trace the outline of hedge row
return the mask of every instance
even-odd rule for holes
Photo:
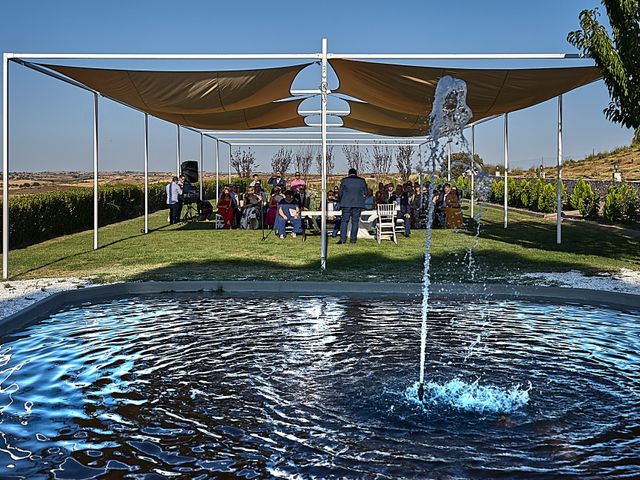
[[[578,210],[584,218],[595,219],[600,217],[609,222],[638,222],[640,218],[640,190],[636,189],[625,183],[610,185],[604,195],[598,196],[593,190],[590,184],[581,179],[574,186],[572,193],[568,195],[564,183],[562,183],[562,208]],[[519,180],[508,178],[508,194],[507,205],[515,207],[524,208],[545,213],[555,212],[557,207],[557,200],[556,183],[545,183],[542,179],[532,180],[523,179]],[[504,204],[504,180],[492,182],[489,200],[494,203]]]
[[[93,228],[93,190],[89,188],[78,188],[66,191],[41,193],[11,197],[9,203],[9,240],[12,248],[28,245],[58,236]],[[144,215],[144,192],[143,185],[127,184],[100,186],[98,203],[99,215],[99,225],[102,226]],[[149,183],[149,211],[153,212],[166,208],[165,183]],[[215,198],[215,181],[204,181],[204,198]],[[196,183],[194,188],[200,188]]]

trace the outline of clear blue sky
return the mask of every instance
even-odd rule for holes
[[[459,0],[455,2],[418,1],[414,2],[363,1],[288,2],[276,1],[245,2],[117,0],[103,2],[14,0],[1,3],[0,50],[7,52],[90,53],[303,53],[320,51],[321,37],[328,37],[329,51],[357,53],[558,53],[575,51],[566,41],[567,33],[577,27],[580,10],[600,6],[597,0],[540,0],[535,3],[505,0]],[[91,170],[91,140],[92,98],[89,94],[14,64],[11,68],[11,171],[40,170]],[[630,143],[631,132],[607,121],[602,113],[609,100],[605,86],[600,82],[565,95],[565,156],[580,159],[587,154]],[[143,154],[143,115],[107,101],[101,101],[101,170],[141,170]],[[555,162],[556,101],[550,102],[510,115],[510,164],[524,167]],[[175,165],[175,127],[159,120],[151,120],[151,171],[171,171]],[[90,66],[183,69],[228,69],[280,65],[286,62],[93,62],[83,63]],[[477,151],[487,162],[502,162],[502,120],[496,120],[476,128]],[[428,65],[445,65],[503,67],[590,65],[587,61],[543,62],[500,62],[468,63],[432,62]],[[183,159],[198,157],[199,135],[183,133]],[[312,67],[296,83],[296,87],[317,87],[319,69]],[[273,149],[256,149],[261,170],[268,170]],[[206,144],[205,161],[212,162],[214,142]],[[345,168],[340,154],[337,169]]]

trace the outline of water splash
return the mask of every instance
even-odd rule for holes
[[[418,396],[422,398],[424,391],[424,377],[427,329],[427,321],[430,279],[430,270],[432,235],[432,226],[434,211],[433,199],[436,180],[435,176],[436,166],[441,165],[445,157],[445,148],[448,141],[455,137],[466,144],[463,132],[464,127],[473,115],[466,102],[467,87],[465,81],[448,76],[444,76],[440,79],[436,88],[434,101],[431,113],[429,117],[430,129],[429,143],[430,155],[430,180],[428,192],[428,210],[427,217],[423,282],[422,318],[421,325],[420,374]]]
[[[479,385],[478,381],[468,383],[460,379],[454,379],[445,383],[427,382],[424,386],[424,397],[420,400],[418,394],[419,386],[417,382],[408,388],[405,393],[406,398],[412,402],[438,407],[448,407],[459,411],[481,413],[510,414],[520,409],[529,402],[529,392],[531,388],[531,383],[525,389],[520,385],[516,385],[509,388],[503,388],[491,385],[487,386]]]

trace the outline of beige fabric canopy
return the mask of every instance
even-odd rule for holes
[[[447,74],[466,81],[468,87],[467,102],[473,113],[473,122],[488,117],[518,110],[543,102],[581,86],[594,82],[602,76],[596,67],[551,68],[535,69],[469,69],[421,67],[337,59],[331,59],[330,63],[340,82],[339,88],[333,91],[354,97],[369,104],[358,104],[351,115],[342,118],[345,126],[372,133],[380,133],[383,128],[389,135],[412,136],[412,130],[418,129],[420,136],[427,133],[426,118],[429,114],[438,80]],[[353,109],[357,102],[349,102]]]
[[[103,95],[139,109],[154,116],[171,122],[202,129],[240,129],[285,128],[305,125],[303,118],[297,115],[297,108],[301,101],[275,102],[290,97],[291,84],[300,71],[310,64],[285,67],[235,71],[148,71],[101,69],[50,65],[40,65],[69,77],[99,92]]]
[[[426,115],[416,115],[398,112],[386,109],[365,103],[353,101],[346,101],[349,105],[350,111],[349,115],[341,117],[344,127],[378,135],[407,137],[418,136],[425,136],[427,132],[428,121]]]

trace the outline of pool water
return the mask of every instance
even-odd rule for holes
[[[640,314],[587,306],[547,305],[517,301],[433,302],[430,310],[424,403],[417,400],[421,299],[352,299],[331,297],[257,298],[228,297],[211,294],[173,295],[136,296],[70,308],[24,330],[0,339],[0,478],[518,478],[640,478]]]

